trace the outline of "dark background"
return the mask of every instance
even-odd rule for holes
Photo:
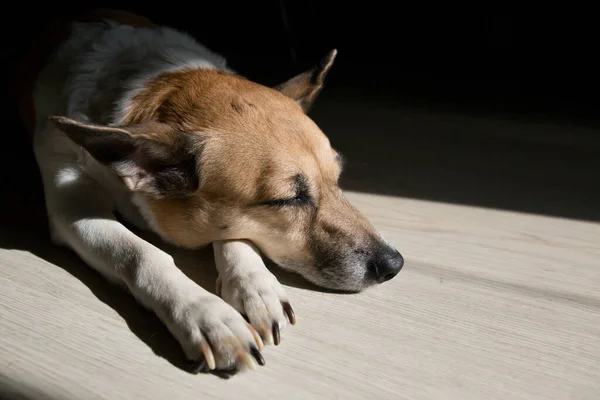
[[[162,2],[86,2],[86,6],[69,6],[69,2],[41,4],[34,10],[17,8],[6,17],[13,19],[3,25],[3,36],[7,38],[14,52],[44,23],[53,17],[88,8],[101,7],[125,9],[189,32],[210,48],[225,55],[233,66],[249,78],[274,83],[308,67],[332,48],[339,49],[339,58],[328,82],[328,86],[346,88],[378,100],[414,101],[424,105],[465,106],[496,112],[519,112],[593,119],[599,102],[597,92],[599,32],[592,9],[562,7],[527,10],[502,6],[498,3],[460,8],[428,3],[408,7],[385,1],[352,2],[304,0],[300,1],[269,0],[257,1],[168,3]]]
[[[144,2],[87,2],[86,7],[120,8],[147,16],[156,22],[187,31],[211,49],[224,55],[235,70],[249,78],[268,85],[275,85],[312,66],[333,47],[340,52],[312,115],[347,159],[344,187],[351,190],[600,221],[600,127],[598,115],[598,46],[600,35],[593,10],[572,7],[524,9],[493,2],[485,5],[460,8],[421,2],[418,7],[383,1],[347,2],[269,0],[256,2]],[[6,88],[10,88],[12,61],[50,18],[84,9],[63,4],[17,5],[3,25]],[[21,203],[28,196],[39,197],[39,184],[25,135],[5,133],[2,160],[5,193]],[[7,93],[7,127],[19,131],[21,127]],[[10,172],[26,164],[33,167],[27,180]]]

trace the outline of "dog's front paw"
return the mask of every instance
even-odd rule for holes
[[[274,275],[265,268],[264,272],[255,271],[254,273],[238,275],[219,275],[217,282],[217,293],[244,316],[260,334],[263,340],[268,344],[279,345],[281,333],[289,321],[293,326],[296,321],[294,312],[289,302],[285,291]]]
[[[234,371],[246,369],[255,369],[258,365],[264,365],[264,360],[260,352],[263,346],[262,341],[255,329],[231,306],[218,297],[208,293],[199,295],[191,300],[187,300],[177,306],[170,317],[168,326],[173,335],[177,338],[189,360],[194,361],[205,361],[205,365],[209,370]]]

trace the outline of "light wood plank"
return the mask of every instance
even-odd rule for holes
[[[266,367],[226,380],[210,375],[190,376],[150,349],[161,342],[175,354],[177,345],[152,315],[131,304],[131,297],[111,287],[65,251],[49,246],[37,254],[54,254],[53,263],[27,251],[0,249],[0,383],[3,388],[60,399],[188,399],[192,398],[391,399],[597,399],[600,395],[600,226],[594,223],[369,194],[349,193],[349,197],[406,256],[406,267],[396,279],[358,295],[328,294],[291,286],[289,290],[299,320],[297,325],[284,332],[282,346],[265,351]],[[214,279],[209,251],[201,254],[178,253],[181,267],[206,283]],[[208,265],[209,271],[204,273],[199,265]]]

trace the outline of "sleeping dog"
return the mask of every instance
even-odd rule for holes
[[[188,358],[214,370],[240,369],[265,364],[260,352],[265,343],[279,344],[281,329],[296,320],[284,288],[264,264],[262,256],[322,287],[355,292],[393,278],[404,265],[401,254],[382,238],[370,222],[346,200],[337,182],[342,168],[340,157],[321,130],[306,114],[319,93],[337,52],[333,50],[315,67],[272,89],[248,80],[229,69],[224,59],[183,33],[126,12],[100,9],[75,19],[58,23],[28,54],[20,70],[19,92],[21,114],[32,135],[33,146],[43,182],[52,241],[72,249],[90,266],[110,280],[126,286],[138,302],[153,311],[177,339]],[[212,244],[218,273],[217,296],[199,286],[178,269],[171,256],[133,233],[114,216],[116,212],[135,227],[151,230],[168,242],[191,250]]]

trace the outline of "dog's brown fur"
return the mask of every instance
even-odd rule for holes
[[[335,259],[332,255],[370,247],[379,235],[359,212],[346,201],[338,185],[341,168],[338,156],[323,133],[305,113],[321,86],[322,80],[314,80],[310,73],[295,79],[288,95],[283,84],[278,90],[265,87],[238,76],[212,70],[191,70],[160,75],[134,98],[128,111],[122,132],[128,132],[137,139],[161,143],[174,150],[184,137],[188,146],[195,147],[196,171],[182,171],[183,175],[195,175],[201,183],[198,188],[183,196],[156,196],[142,186],[133,189],[146,193],[145,198],[158,227],[171,242],[190,248],[203,246],[215,240],[234,239],[250,239],[280,263],[287,263],[302,268],[317,268],[323,261],[316,258]],[[312,200],[310,205],[283,207],[270,207],[263,204],[283,199],[290,199],[297,195],[297,180],[300,175]],[[172,158],[164,162],[173,165],[179,164],[182,159]],[[319,69],[315,71],[322,76],[325,71]]]
[[[120,127],[86,124],[65,118],[55,118],[56,125],[74,141],[121,177],[128,188],[142,197],[156,229],[169,241],[184,247],[197,248],[218,240],[247,239],[253,242],[269,257],[282,266],[296,271],[320,285],[336,288],[359,289],[372,283],[368,270],[374,259],[380,260],[392,251],[370,223],[345,199],[338,184],[341,169],[340,158],[318,126],[306,115],[322,88],[337,52],[333,50],[319,65],[274,88],[268,88],[237,75],[211,69],[185,69],[175,72],[166,72],[150,80],[132,99],[123,113]],[[153,27],[149,20],[118,14],[117,20],[136,26]],[[102,125],[108,114],[101,116],[90,116]],[[101,99],[98,107],[104,109],[111,105]],[[114,95],[107,91],[107,99]]]

